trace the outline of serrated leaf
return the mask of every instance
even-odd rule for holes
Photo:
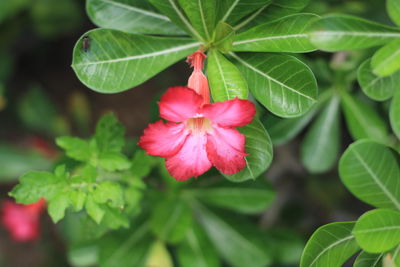
[[[109,207],[109,206],[102,207],[105,211],[105,213],[101,221],[101,224],[111,229],[117,229],[122,227],[127,228],[129,228],[129,221],[128,217],[123,214],[119,209]]]
[[[144,82],[164,69],[195,51],[200,45],[189,38],[176,38],[158,37],[129,34],[114,30],[106,29],[95,29],[85,34],[90,40],[90,46],[86,52],[82,47],[83,37],[78,41],[74,49],[72,66],[79,79],[88,87],[96,91],[104,93],[115,93],[123,91],[136,86]],[[142,68],[145,64],[146,68]]]
[[[357,77],[359,83],[363,91],[366,95],[372,99],[379,101],[383,101],[388,99],[392,96],[394,91],[396,87],[400,81],[400,72],[397,76],[396,74],[388,77],[382,77],[376,76],[373,72],[371,68],[371,61],[372,60],[368,59],[361,64],[358,70]]]
[[[376,52],[372,58],[371,65],[373,69],[373,73],[379,76],[386,76],[390,75],[394,73],[400,69],[400,40],[390,42],[390,43],[381,48]]]
[[[359,250],[359,247],[356,242],[354,237],[351,232],[354,226],[354,222],[340,222],[338,223],[333,223],[322,226],[316,230],[308,241],[305,247],[301,258],[300,267],[340,267],[349,258]]]
[[[95,140],[100,152],[104,151],[111,152],[120,152],[124,145],[125,141],[124,134],[125,136],[125,130],[122,124],[121,124],[113,113],[109,113],[101,117],[96,126]]]
[[[68,195],[64,193],[61,193],[52,198],[48,205],[48,212],[52,219],[55,224],[65,216],[65,211],[69,206],[70,204],[70,200]]]
[[[357,257],[354,263],[353,267],[377,267],[381,266],[381,262],[383,255],[383,253],[377,254],[373,254],[363,251],[357,256]]]
[[[87,198],[85,205],[85,208],[89,216],[98,224],[101,222],[105,214],[105,210],[94,200],[92,196],[89,195]]]
[[[74,208],[74,211],[77,212],[83,209],[85,201],[86,201],[86,193],[81,191],[70,191],[69,194],[69,198],[71,203]]]
[[[264,53],[262,54],[237,54],[230,53],[238,62],[239,69],[248,82],[248,86],[255,98],[274,114],[283,117],[297,117],[307,112],[316,101],[317,95],[317,86],[315,78],[310,69],[303,63],[294,57],[286,55],[277,55]]]
[[[98,161],[99,166],[103,168],[108,171],[115,171],[126,170],[130,168],[131,167],[131,163],[127,158],[126,156],[120,153],[112,152],[105,152],[100,154]]]
[[[234,64],[232,63],[216,50],[212,49],[208,54],[207,74],[209,81],[212,97],[215,102],[225,101],[237,97],[241,99],[247,99],[248,95],[248,91],[247,82]]]
[[[309,41],[308,30],[311,24],[318,16],[313,14],[294,14],[275,21],[259,25],[237,35],[233,44],[233,51],[273,52],[291,52],[295,53],[312,51],[316,49]]]
[[[390,123],[394,133],[396,134],[397,138],[399,138],[400,140],[400,88],[397,88],[396,92],[395,92],[394,96],[390,105],[390,114],[389,112],[390,119]]]
[[[232,44],[235,36],[235,32],[233,28],[228,24],[222,21],[220,21],[217,25],[213,35],[213,47],[216,47],[220,52],[225,53],[226,53],[232,50]]]
[[[327,51],[335,51],[357,49],[361,49],[381,45],[400,39],[400,29],[399,29],[370,21],[353,16],[336,14],[332,14],[323,17],[315,22],[312,27],[310,34],[310,40],[319,49]]]
[[[400,4],[398,0],[387,0],[386,3],[387,11],[389,15],[393,22],[400,26]]]
[[[121,208],[124,206],[125,200],[124,202],[123,191],[121,185],[115,182],[110,181],[106,181],[101,183],[100,183],[92,194],[92,198],[95,202],[100,204],[104,204],[108,203],[111,207]]]
[[[55,140],[57,145],[65,150],[67,156],[73,159],[80,161],[86,162],[90,161],[91,158],[93,154],[93,149],[88,141],[76,137],[64,136],[63,137],[59,137]]]
[[[365,202],[376,207],[383,208],[387,208],[400,209],[400,170],[395,153],[385,146],[369,140],[360,140],[350,145],[341,158],[339,164],[339,171],[341,179],[344,184],[356,197]]]
[[[224,177],[231,181],[236,182],[240,182],[248,180],[257,178],[268,168],[272,161],[273,153],[271,140],[268,134],[262,124],[259,120],[255,118],[252,123],[240,128],[239,131],[246,136],[246,140],[245,149],[248,156],[245,157],[246,161],[246,167],[242,170],[236,174],[230,175],[223,174]]]
[[[340,145],[340,123],[339,121],[340,101],[338,97],[334,96],[323,110],[307,133],[301,146],[301,159],[305,167],[312,173],[320,173],[328,170],[333,167],[338,157]]]
[[[341,92],[341,101],[346,121],[346,123],[352,137],[357,140],[359,139],[368,138],[382,143],[386,142],[387,137],[388,133],[387,126],[375,110],[370,106],[369,106],[352,95],[351,95],[346,92]]]
[[[175,35],[182,35],[186,33],[180,29],[171,22],[169,18],[156,12],[148,3],[147,1],[139,0],[88,0],[86,3],[86,9],[89,17],[97,26],[101,27],[119,30],[130,33],[158,34]]]
[[[387,251],[400,244],[400,212],[398,211],[383,209],[378,209],[367,212],[358,219],[354,228],[353,233],[359,245],[366,251],[372,253],[378,253]]]

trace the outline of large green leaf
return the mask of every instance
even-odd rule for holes
[[[294,15],[288,16],[275,21],[259,25],[237,35],[233,44],[233,50],[236,51],[272,52],[292,52],[296,53],[301,52],[307,52],[315,50],[315,47],[310,43],[307,31],[312,21],[319,17],[317,15],[309,14],[296,14]]]
[[[310,35],[311,41],[317,48],[328,51],[335,51],[355,49],[361,49],[386,44],[393,40],[400,39],[400,29],[380,24],[353,16],[333,14],[321,18],[314,23]]]
[[[371,68],[371,61],[372,60],[368,59],[359,66],[357,77],[358,81],[363,91],[366,95],[372,99],[379,101],[383,101],[388,99],[392,96],[395,89],[398,85],[400,81],[400,73],[397,75],[392,75],[388,77],[382,77],[376,76],[373,72]]]
[[[389,208],[400,209],[400,169],[395,155],[393,151],[383,145],[374,142],[369,140],[361,140],[350,145],[341,158],[339,164],[339,171],[342,181],[349,190],[357,197],[368,204],[381,208]]]
[[[169,18],[154,11],[154,9],[147,1],[139,0],[88,0],[86,3],[87,12],[92,21],[99,27],[115,29],[130,33],[162,34],[173,35],[182,35],[186,33],[183,31],[170,21]]]
[[[400,139],[400,88],[397,88],[397,89],[391,103],[390,108],[390,123],[393,130],[397,137]]]
[[[400,69],[400,39],[395,41],[391,42],[380,49],[376,52],[372,58],[371,64],[373,69],[373,71],[376,75],[383,76],[387,76],[392,74]]]
[[[262,124],[256,117],[252,123],[240,128],[239,131],[246,136],[246,143],[245,148],[248,155],[245,157],[246,161],[246,167],[241,171],[233,175],[229,175],[223,174],[228,180],[235,182],[240,182],[251,179],[256,179],[260,175],[268,168],[272,161],[273,153],[271,140],[268,134]]]
[[[221,54],[217,51],[213,49],[208,54],[207,74],[208,76],[211,92],[213,99],[215,102],[228,100],[237,97],[243,99],[247,99],[248,95],[248,90],[246,81],[235,65],[232,63]]]
[[[247,80],[249,88],[257,100],[263,104],[268,110],[277,115],[283,117],[294,117],[299,116],[307,112],[316,101],[317,95],[317,86],[315,78],[310,70],[306,65],[296,58],[292,56],[286,55],[246,53],[238,55],[231,53],[232,57],[238,61],[239,69]]]
[[[238,267],[248,266],[257,267],[269,266],[271,259],[267,248],[255,226],[246,221],[228,219],[230,218],[221,217],[219,211],[218,214],[198,204],[196,207],[197,218],[200,222],[208,235],[208,236],[224,260],[229,263],[229,266]]]
[[[357,140],[358,139],[368,138],[384,143],[386,142],[387,134],[387,129],[386,125],[375,110],[370,106],[369,106],[355,97],[351,95],[346,92],[341,92],[342,104],[347,125],[348,128],[353,138]]]
[[[106,93],[114,93],[123,91],[138,85],[142,83],[169,66],[190,54],[198,48],[199,44],[189,39],[181,38],[166,38],[129,34],[114,30],[104,29],[96,29],[84,34],[90,41],[90,46],[86,52],[82,47],[82,42],[85,37],[78,41],[74,49],[73,60],[72,66],[80,80],[88,87],[96,91]]]
[[[267,7],[269,6],[272,0],[218,0],[219,10],[219,14],[218,19],[226,22],[231,25],[236,25],[236,23],[246,16],[252,13],[259,13]]]
[[[387,7],[387,11],[390,17],[396,24],[400,26],[400,2],[397,0],[386,0]]]
[[[359,245],[366,251],[372,253],[378,253],[387,251],[393,248],[400,243],[400,212],[386,209],[378,209],[367,212],[358,219],[354,228],[353,233]]]
[[[335,163],[338,157],[340,145],[339,111],[340,103],[339,98],[335,96],[330,101],[307,133],[301,147],[301,159],[305,167],[312,173],[320,173],[329,170]]]
[[[200,41],[204,41],[204,39],[198,31],[194,28],[190,22],[190,21],[181,8],[177,0],[147,0],[164,14],[168,16],[175,24],[179,26],[195,38]],[[189,2],[193,2],[195,1],[191,1]]]
[[[351,256],[356,253],[359,249],[354,237],[351,232],[354,226],[354,222],[341,222],[337,223],[332,223],[321,227],[316,230],[308,241],[304,249],[299,267],[340,267]]]
[[[354,263],[353,267],[379,267],[381,266],[381,262],[383,255],[383,253],[377,254],[373,254],[363,251],[357,256],[357,257]]]
[[[192,1],[182,0],[177,0],[185,12],[191,24],[203,38],[203,39],[208,41],[211,40],[212,34],[216,23],[215,18],[216,14],[217,2],[214,0],[196,0]]]

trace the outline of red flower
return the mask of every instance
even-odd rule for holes
[[[209,93],[207,80],[201,71],[203,55],[200,51],[191,56],[196,59],[193,65],[195,69],[189,81],[189,86],[193,86],[195,90],[187,87],[175,87],[168,89],[159,102],[160,117],[169,121],[165,123],[161,120],[149,125],[140,139],[139,144],[149,155],[166,157],[166,166],[170,174],[179,181],[198,176],[210,169],[212,165],[225,174],[233,174],[244,168],[246,164],[245,158],[245,136],[235,128],[251,123],[256,112],[254,104],[247,100],[236,99],[209,104]],[[201,65],[196,60],[201,60]]]
[[[12,237],[15,241],[22,242],[31,241],[36,240],[39,236],[40,231],[39,228],[39,223],[40,215],[44,208],[46,200],[42,199],[37,202],[32,204],[26,205],[18,204],[14,202],[8,200],[3,203],[2,210],[2,215],[1,220],[6,229],[9,231]]]

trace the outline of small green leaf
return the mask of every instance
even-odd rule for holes
[[[339,164],[339,172],[341,179],[344,184],[356,197],[369,204],[381,208],[387,208],[400,209],[400,179],[400,170],[395,153],[385,146],[369,140],[360,140],[350,145],[341,158]]]
[[[357,256],[357,257],[354,263],[353,267],[377,267],[381,266],[381,261],[383,257],[383,253],[377,254],[373,254],[363,251]]]
[[[105,152],[100,154],[98,163],[99,165],[100,166],[106,170],[111,171],[115,171],[126,170],[130,168],[131,167],[131,163],[123,154],[115,152]]]
[[[125,136],[125,130],[122,124],[118,120],[116,116],[112,113],[109,113],[101,117],[96,126],[95,140],[100,152],[105,151],[120,152],[124,145],[125,141],[124,134]]]
[[[113,229],[117,229],[122,227],[127,228],[129,228],[129,220],[126,215],[124,215],[119,209],[108,207],[110,206],[103,206],[102,208],[104,209],[105,213],[101,221],[101,224],[109,228]]]
[[[232,44],[235,36],[235,32],[233,28],[228,24],[222,21],[220,21],[217,25],[213,35],[213,47],[216,47],[220,52],[225,53],[226,53],[232,50]]]
[[[79,211],[83,209],[86,199],[86,193],[85,193],[81,191],[70,191],[69,194],[69,199],[74,208],[74,211],[78,212]]]
[[[309,52],[317,49],[310,43],[308,35],[308,29],[311,24],[318,16],[311,14],[296,14],[294,15],[288,16],[272,22],[265,23],[250,29],[237,35],[233,44],[233,50],[236,51],[271,52],[291,52],[295,53],[304,52]]]
[[[397,88],[396,92],[395,92],[394,96],[390,105],[390,115],[389,113],[390,119],[390,123],[393,130],[397,137],[398,138],[400,139],[400,88]]]
[[[216,50],[212,49],[208,54],[207,74],[209,81],[212,97],[215,102],[225,101],[237,97],[241,99],[247,99],[248,95],[248,90],[246,81],[235,65],[232,63]]]
[[[99,204],[104,204],[108,203],[111,207],[121,208],[123,207],[125,202],[123,196],[123,190],[120,184],[110,181],[106,181],[99,184],[96,189],[93,193],[92,196],[94,201]]]
[[[242,170],[236,174],[230,175],[223,174],[225,178],[231,181],[236,182],[240,182],[248,180],[257,178],[268,168],[272,161],[273,153],[271,140],[268,134],[262,124],[259,120],[255,118],[252,123],[240,128],[239,131],[246,136],[246,140],[245,149],[248,156],[245,157],[246,161],[246,167]]]
[[[68,157],[75,159],[75,160],[87,162],[90,161],[91,158],[93,154],[93,149],[88,141],[75,137],[64,136],[62,137],[58,137],[56,140],[56,144],[60,147],[64,149]]]
[[[60,193],[51,200],[48,206],[48,212],[52,219],[55,224],[65,216],[65,210],[69,207],[70,203],[70,200],[68,195],[64,193]]]
[[[372,58],[372,62],[371,63],[374,73],[379,76],[386,76],[390,75],[394,73],[400,69],[400,39],[389,43],[377,51]]]
[[[340,267],[344,263],[354,254],[360,249],[354,237],[351,232],[354,226],[354,222],[340,222],[338,223],[333,223],[322,226],[316,230],[308,241],[305,247],[301,258],[300,267]]]
[[[358,219],[354,228],[353,233],[359,245],[366,251],[372,253],[378,253],[387,251],[400,244],[400,212],[391,210],[379,209],[367,212]]]
[[[104,216],[105,212],[105,210],[98,204],[96,202],[93,198],[93,197],[89,195],[87,198],[85,205],[86,210],[89,216],[98,224],[101,222]]]
[[[133,175],[140,178],[145,177],[149,174],[155,162],[154,163],[154,158],[151,156],[146,154],[145,151],[141,150],[137,150],[132,160],[131,166],[131,170]]]
[[[386,44],[392,41],[400,39],[400,29],[380,24],[353,16],[336,14],[332,14],[323,17],[314,23],[311,30],[310,37],[311,42],[319,49],[327,51],[335,51],[357,49],[361,49]]]
[[[386,3],[387,11],[389,15],[393,22],[400,26],[400,4],[398,0],[387,0]]]
[[[368,59],[359,66],[357,78],[360,85],[364,93],[373,100],[382,101],[389,99],[393,94],[396,87],[400,82],[400,72],[397,76],[396,74],[388,77],[379,77],[375,75],[372,71],[371,66],[371,61],[372,60]]]

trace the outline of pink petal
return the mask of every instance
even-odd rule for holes
[[[156,156],[166,157],[174,155],[180,150],[186,138],[189,133],[185,128],[185,124],[179,123],[180,124],[169,122],[165,123],[162,121],[158,121],[155,123],[149,124],[148,128],[146,128],[138,143],[140,147],[147,151],[147,154],[151,155]]]
[[[189,135],[181,149],[177,154],[173,156],[166,159],[166,165],[167,169],[172,176],[179,181],[183,181],[188,179],[191,177],[196,177],[202,174],[211,168],[212,164],[207,157],[206,148],[207,139],[206,135]]]
[[[226,174],[233,174],[238,172],[243,169],[246,165],[245,156],[246,156],[245,149],[245,136],[235,129],[225,128],[220,127],[214,125],[214,132],[208,133],[207,150],[208,158],[217,169]]]
[[[230,127],[236,127],[243,126],[252,122],[254,116],[256,112],[255,105],[250,101],[236,98],[234,99],[222,102],[218,102],[208,105],[204,105],[202,112],[204,116],[221,126]]]
[[[161,98],[159,103],[160,111],[160,117],[173,122],[181,122],[196,115],[199,110],[199,108],[203,101],[202,97],[193,90],[186,87],[181,86],[179,87],[173,87],[168,89]]]

